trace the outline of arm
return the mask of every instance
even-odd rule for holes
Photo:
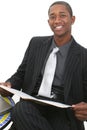
[[[10,77],[6,82],[1,82],[0,85],[4,85],[5,86],[14,88],[20,90],[22,86],[24,78],[25,71],[27,62],[28,53],[28,49],[27,48],[25,55],[21,64],[17,70],[17,72]],[[0,89],[0,94],[3,96],[8,96],[12,95],[12,94],[6,91],[1,88]]]
[[[83,102],[77,103],[79,104],[72,105],[72,109],[74,110],[75,115],[77,118],[78,119],[82,121],[83,121],[87,120],[87,50],[85,51],[84,52],[82,64],[83,64],[82,72],[82,76],[83,90]]]
[[[1,82],[0,85],[5,85],[3,86],[11,87],[17,89],[19,89],[20,90],[22,86],[24,79],[25,71],[28,57],[29,47],[28,47],[26,51],[22,62],[18,68],[16,72],[17,73],[15,73],[5,82]],[[0,88],[0,94],[4,96],[7,96],[12,94],[10,93],[9,93],[6,91]]]

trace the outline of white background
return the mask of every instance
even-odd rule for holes
[[[48,25],[48,21],[47,23],[48,17],[48,9],[50,5],[50,4],[54,2],[54,0],[0,0],[0,82],[4,81],[8,78],[14,73],[21,62],[30,39],[34,36],[38,36],[51,35],[52,33]],[[81,1],[79,0],[64,0],[68,2],[69,2],[73,9],[74,14],[76,17],[76,21],[72,28],[72,33],[77,42],[78,42],[82,45],[87,48],[87,7],[86,0]]]

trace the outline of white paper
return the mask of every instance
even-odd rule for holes
[[[62,103],[51,101],[46,100],[38,99],[23,92],[15,89],[11,88],[1,85],[0,86],[1,88],[12,93],[17,95],[22,98],[26,100],[31,100],[36,101],[40,103],[48,104],[54,106],[62,108],[67,108],[71,107],[71,105],[67,105]]]

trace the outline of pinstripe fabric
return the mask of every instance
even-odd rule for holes
[[[76,43],[76,42],[73,38],[73,41],[69,50],[66,62],[65,70],[63,79],[64,89],[64,102],[67,104],[74,104],[83,101],[86,101],[87,103],[87,50]],[[46,56],[52,42],[52,38],[54,37],[35,37],[30,41],[30,45],[27,50],[23,61],[19,68],[18,69],[17,73],[16,73],[9,79],[13,85],[14,88],[18,88],[19,90],[22,86],[23,91],[26,93],[31,94],[33,91],[35,87],[37,79],[40,74]],[[20,124],[24,124],[21,117],[19,118],[20,120],[19,122],[15,115],[17,111],[17,117],[21,115],[22,116],[24,117],[23,120],[25,119],[25,121],[29,119],[27,119],[27,113],[26,116],[25,118],[24,113],[22,112],[26,111],[27,108],[26,107],[21,108],[21,104],[19,103],[18,105],[14,107],[14,109],[12,113],[12,117],[14,117],[14,124],[18,123],[19,123],[19,125],[17,124],[17,125],[19,129],[17,130],[25,130],[29,129],[24,126],[26,128],[20,128],[23,126]],[[71,123],[71,129],[69,130],[84,130],[83,122],[79,121],[75,118],[74,113],[69,109],[68,108],[67,113],[68,117]],[[62,130],[61,127],[60,125],[57,130]],[[55,125],[57,123],[54,123],[55,121],[52,123],[50,123]],[[46,130],[51,130],[52,128],[50,129],[43,129]],[[61,118],[59,119],[60,123],[61,123]],[[64,128],[63,130],[67,130],[64,126]],[[50,121],[49,119],[49,122],[51,122],[54,120]],[[53,129],[55,130],[57,128]],[[18,122],[15,121],[17,120]],[[49,124],[48,126],[50,127]],[[62,114],[61,116],[63,116]],[[37,121],[39,121],[38,119]],[[35,130],[34,128],[33,130]],[[84,99],[85,97],[85,100]]]
[[[39,104],[39,105],[35,103],[32,103],[28,101],[21,101],[19,104],[18,102],[16,106],[13,110],[12,113],[12,117],[14,117],[13,120],[14,123],[12,127],[14,126],[15,129],[11,128],[10,130],[58,130],[59,127],[60,129],[61,130],[70,130],[69,122],[67,118],[65,117],[67,117],[64,109],[59,109],[54,107],[48,106],[43,106]]]
[[[14,109],[12,113],[12,117],[14,117],[13,119],[14,125],[16,129],[17,130],[52,130],[52,129],[46,119],[41,115],[39,111],[35,106],[35,105],[32,104],[34,103],[25,102],[21,101],[23,102],[18,103]]]

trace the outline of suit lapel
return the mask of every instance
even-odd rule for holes
[[[64,80],[63,78],[64,84],[64,90],[65,102],[67,100],[71,85],[71,81],[73,76],[73,72],[74,73],[76,68],[78,67],[80,58],[79,59],[80,55],[80,50],[78,45],[73,39],[73,41],[69,50],[66,62],[64,74]]]
[[[51,45],[52,41],[52,37],[47,38],[45,41],[42,41],[42,45],[41,43],[38,48],[35,53],[36,53],[35,63],[36,67],[35,65],[34,75],[34,81],[38,80],[36,79],[35,78],[37,78],[39,76],[43,66],[46,56]]]
[[[76,68],[78,67],[79,61],[80,57],[79,59],[80,54],[80,50],[78,45],[73,39],[73,41],[69,50],[66,62],[64,74],[63,80],[64,84],[64,91],[65,101],[67,101],[68,95],[70,90],[72,77],[73,77],[73,73],[74,73]],[[42,45],[41,43],[35,53],[36,54],[35,61],[35,65],[36,65],[35,67],[33,80],[34,82],[34,87],[36,82],[38,76],[39,76],[45,60],[47,53],[51,45],[52,41],[52,37],[47,38],[44,42],[42,40]]]

